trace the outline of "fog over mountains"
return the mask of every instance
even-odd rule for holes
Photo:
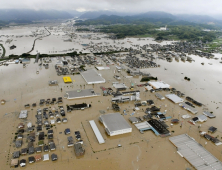
[[[152,18],[156,19],[167,18],[175,20],[180,20],[192,22],[202,23],[217,22],[220,17],[213,17],[205,15],[178,14],[176,15],[170,13],[158,11],[151,11],[144,13],[137,14],[135,13],[124,13],[113,11],[104,10],[100,11],[79,12],[75,10],[66,10],[61,11],[57,10],[43,10],[21,9],[0,9],[0,20],[3,21],[10,22],[8,21],[18,22],[18,23],[23,21],[23,22],[47,20],[66,19],[70,19],[75,17],[79,17],[79,19],[94,19],[100,17],[101,15],[105,15],[109,16],[113,15],[118,16],[128,16],[144,18]]]

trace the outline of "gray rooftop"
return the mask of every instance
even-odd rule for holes
[[[27,110],[21,110],[19,117],[19,118],[24,119],[22,118],[27,118],[28,113]]]
[[[158,93],[155,94],[155,95],[157,98],[163,100],[161,99],[165,99],[165,97]]]
[[[211,118],[215,118],[216,116],[211,113],[207,111],[204,111],[203,114],[208,117]]]
[[[105,83],[105,79],[97,73],[97,71],[93,69],[91,69],[80,73],[84,79],[87,83],[88,84],[104,83]]]
[[[99,96],[99,94],[95,93],[93,89],[78,89],[80,90],[67,91],[64,97],[68,99],[83,98],[88,97]]]
[[[139,119],[135,117],[131,117],[128,119],[132,122],[131,123],[139,122]]]
[[[193,166],[198,170],[217,170],[222,169],[222,163],[215,157],[209,152],[201,145],[198,143],[192,138],[186,134],[176,136],[168,138],[177,148],[178,149],[178,153],[182,156]]]
[[[113,87],[118,89],[119,88],[127,88],[127,86],[123,83],[115,83],[114,82]]]
[[[184,101],[183,99],[174,94],[169,94],[165,95],[166,97],[175,103],[180,103]]]
[[[143,122],[135,124],[136,128],[139,130],[147,129],[151,129],[152,126],[146,121]]]
[[[110,132],[117,131],[125,129],[127,129],[131,128],[131,127],[123,117],[120,113],[108,113],[110,114],[101,115],[100,117],[100,121],[101,119],[104,125]]]
[[[194,108],[190,106],[185,103],[181,103],[178,105],[189,111],[193,113],[194,114],[196,114],[198,111]]]
[[[58,81],[56,80],[52,80],[47,83],[50,85],[58,85]]]

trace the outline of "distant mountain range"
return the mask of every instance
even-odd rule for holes
[[[186,20],[187,22],[202,23],[207,24],[222,23],[222,21],[218,20],[220,16],[215,17],[215,18],[210,16],[204,15],[190,15],[186,14],[182,15],[174,15],[170,13],[158,11],[152,11],[144,13],[139,14],[131,13],[124,13],[112,11],[102,10],[104,11],[95,11],[83,12],[79,12],[75,10],[60,11],[58,10],[42,10],[20,9],[0,9],[0,26],[4,26],[4,25],[12,22],[17,23],[30,23],[33,21],[49,20],[64,19],[68,19],[76,17],[79,17],[79,19],[106,19],[105,17],[109,16],[124,17],[124,20],[141,19],[150,19],[156,21],[165,19],[168,22],[172,20],[173,21],[179,22],[183,21],[184,24]],[[109,19],[111,18],[106,18]]]
[[[86,12],[81,15],[80,15],[79,19],[94,19],[100,17],[101,15],[105,15],[112,16],[110,15],[123,16],[130,16],[135,14],[131,13],[123,13],[112,11],[105,10],[101,11],[92,11]]]
[[[138,15],[134,15],[139,17],[142,18],[148,18],[159,19],[163,18],[176,19],[176,16],[175,16],[171,14],[166,12],[156,11],[151,11],[149,12],[140,14]]]
[[[101,16],[101,15],[105,15],[112,16],[110,15],[123,16],[131,16],[139,18],[146,18],[161,19],[166,18],[176,20],[181,20],[191,22],[201,23],[216,22],[219,20],[210,16],[204,15],[192,15],[188,14],[178,15],[174,15],[170,13],[159,11],[152,11],[144,13],[131,15],[124,13],[120,13],[109,11],[90,11],[92,12],[87,12],[83,14],[78,18],[83,19],[95,19]]]
[[[156,19],[165,18],[175,19],[176,17],[173,15],[169,13],[156,11],[152,11],[145,13],[140,14],[126,13],[121,13],[113,11],[90,11],[88,12],[87,12],[83,14],[78,18],[81,19],[94,19],[99,17],[103,15],[112,16],[110,15],[121,16],[133,16],[143,18],[152,18]]]
[[[199,23],[199,22],[201,23],[206,22],[204,23],[210,22],[214,22],[218,20],[210,16],[204,15],[192,15],[184,14],[182,15],[176,15],[176,18],[182,20],[191,22],[195,22]]]

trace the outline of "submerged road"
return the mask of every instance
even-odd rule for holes
[[[27,54],[31,53],[34,49],[36,40],[46,37],[50,36],[51,35],[51,31],[50,33],[49,30],[45,27],[44,27],[49,34],[44,36],[39,37],[35,39],[33,45],[32,49],[28,52],[27,53]]]
[[[5,56],[6,51],[3,45],[4,44],[0,44],[0,47],[1,45],[3,52],[1,57],[0,55],[0,58],[4,58]]]

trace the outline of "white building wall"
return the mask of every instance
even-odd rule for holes
[[[127,128],[129,129],[125,129],[116,131],[109,132],[111,133],[108,135],[112,136],[119,135],[132,132],[132,128]]]

